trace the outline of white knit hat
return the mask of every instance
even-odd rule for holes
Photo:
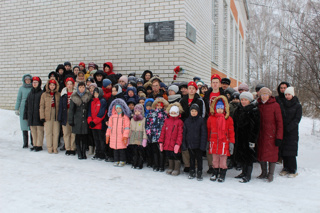
[[[175,92],[176,94],[179,90],[179,87],[176,85],[172,85],[170,86],[169,86],[168,90],[171,90]]]
[[[285,90],[284,94],[292,94],[290,95],[295,96],[294,89],[294,87],[289,87]]]
[[[242,92],[240,95],[240,100],[244,98],[245,99],[250,100],[248,101],[252,102],[254,98],[253,99],[253,95],[249,92]]]
[[[172,112],[175,112],[177,115],[178,117],[179,113],[179,107],[177,106],[172,106],[170,109],[169,114],[171,115]]]

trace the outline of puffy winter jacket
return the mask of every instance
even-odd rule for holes
[[[29,74],[25,74],[22,79],[23,84],[24,85],[20,87],[18,93],[15,108],[15,110],[19,110],[20,116],[20,127],[22,131],[28,131],[29,129],[27,120],[25,120],[23,119],[25,107],[25,103],[28,96],[32,88],[32,84],[31,83],[27,85],[25,82],[25,78],[28,76],[31,80],[32,76]]]
[[[207,146],[207,129],[205,120],[201,116],[200,118],[199,113],[197,116],[193,117],[190,115],[186,120],[184,123],[183,136],[183,141],[182,150],[193,149],[199,149],[203,151],[205,151]]]
[[[283,140],[283,123],[281,111],[280,107],[275,98],[272,95],[264,105],[259,97],[258,101],[259,105],[258,105],[260,113],[260,127],[258,143],[258,161],[267,162],[277,162],[278,158],[278,148],[275,144],[276,139]]]
[[[89,126],[90,129],[99,129],[99,130],[103,129],[103,124],[105,116],[107,112],[107,101],[101,96],[103,96],[103,92],[101,89],[99,92],[101,91],[101,93],[98,98],[93,98],[90,104],[89,103],[88,117],[87,121],[89,125],[91,121],[93,121],[95,125],[95,127],[91,127]]]
[[[145,127],[145,119],[143,116],[143,119],[138,121],[135,121],[133,117],[131,120],[130,125],[130,135],[129,133],[130,142],[128,143],[132,144],[141,145],[143,140],[143,139],[147,139],[147,137]]]
[[[157,109],[155,110],[151,110],[148,115],[147,113],[146,122],[146,133],[148,137],[148,142],[153,143],[154,143],[158,142],[165,119],[167,119],[167,113],[163,110],[165,109]]]
[[[167,151],[174,151],[174,147],[175,145],[179,145],[181,148],[182,143],[183,133],[183,121],[178,117],[170,117],[165,120],[165,121],[161,131],[160,137],[158,142],[161,143],[163,143],[163,149]],[[179,152],[181,152],[181,149],[179,149]]]

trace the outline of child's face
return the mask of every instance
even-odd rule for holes
[[[116,112],[120,114],[121,112],[122,114],[122,108],[118,107],[116,108]]]
[[[94,70],[94,67],[90,66],[88,69],[90,72]]]
[[[135,113],[135,115],[140,115],[142,113],[140,111],[136,110]]]
[[[120,79],[119,83],[123,88],[126,84],[125,81],[121,80]]]
[[[117,92],[116,88],[113,87],[112,90],[112,95],[115,96],[117,95],[118,91]]]
[[[244,107],[250,104],[250,101],[248,99],[242,98],[241,101],[241,105]]]
[[[103,76],[101,75],[96,75],[97,82],[98,80],[99,82],[102,81]]]
[[[169,96],[177,94],[174,92],[176,91],[170,90],[169,90]]]
[[[68,90],[72,90],[73,88],[73,82],[72,81],[68,81],[66,85],[66,86]]]
[[[80,65],[79,68],[80,66],[80,70],[84,70],[84,66]],[[74,72],[76,70],[75,68]],[[78,72],[79,72],[79,71],[78,70]]]
[[[173,112],[170,113],[171,116],[176,117],[174,116],[179,115],[177,113],[173,111]]]
[[[128,87],[132,87],[134,86],[130,83],[128,83]]]
[[[150,90],[149,88],[147,91],[147,94],[151,94],[152,92],[151,88]]]
[[[207,91],[208,91],[207,87],[201,87],[201,90],[203,94]]]
[[[216,112],[219,114],[223,114],[224,113],[224,109],[218,108],[220,109],[216,109]]]
[[[194,117],[198,115],[198,111],[194,109],[193,108],[190,112],[192,117]]]
[[[138,86],[143,86],[142,82],[138,82],[137,85]]]
[[[85,90],[85,86],[79,86],[78,88],[80,93],[83,93]]]
[[[89,90],[92,95],[95,88],[94,86],[90,86],[89,89]]]
[[[53,83],[50,83],[49,86],[50,91],[54,91],[56,87],[57,86]]]
[[[157,109],[162,109],[163,108],[161,104],[162,103],[158,103],[157,105]]]
[[[138,92],[138,96],[142,96],[140,95],[144,92],[140,91]]]
[[[99,97],[99,93],[95,92],[94,93],[94,98],[98,98]]]
[[[146,100],[141,99],[140,101],[139,99],[139,104],[144,105],[145,101]]]
[[[78,75],[79,69],[78,68],[74,68],[73,72],[74,72],[75,75]]]
[[[78,80],[83,81],[85,80],[85,78],[83,74],[82,73],[78,75]]]
[[[112,88],[112,84],[109,85],[105,88],[110,89]]]
[[[91,81],[87,81],[86,84],[87,88],[88,87],[90,86],[92,82]]]
[[[32,83],[33,88],[37,88],[39,84],[39,82],[34,80]]]
[[[151,110],[152,107],[150,106],[146,106],[146,110]]]
[[[61,75],[63,75],[64,71],[63,69],[59,69],[58,73]]]
[[[134,92],[130,90],[129,92],[128,90],[128,95],[129,97],[133,97],[134,96]]]
[[[110,70],[110,69],[107,65],[104,70],[105,72],[109,72]]]
[[[71,66],[67,65],[66,64],[65,68],[67,71],[71,70]]]
[[[128,106],[130,110],[133,110],[135,105],[133,103],[129,103]]]

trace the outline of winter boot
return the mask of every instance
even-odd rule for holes
[[[243,178],[242,176],[242,180],[239,181],[242,183],[246,183],[250,181],[251,179],[251,175],[253,167],[251,166],[246,166],[246,174]]]
[[[60,151],[65,151],[66,150],[65,147],[65,143],[60,149]]]
[[[209,168],[207,172],[207,174],[213,174],[214,170],[212,166],[209,166]]]
[[[190,169],[190,167],[185,167],[184,170],[185,173],[189,173]]]
[[[218,179],[219,175],[219,168],[214,168],[212,174],[212,176],[210,178],[211,181],[216,181]]]
[[[117,165],[120,167],[124,167],[126,163],[125,161],[119,161],[121,162]]]
[[[264,179],[267,178],[267,162],[260,162],[261,170],[262,170],[261,174],[256,178],[260,179]]]
[[[35,151],[36,147],[37,146],[34,146],[30,148],[30,151]]]
[[[268,182],[272,182],[274,178],[274,174],[276,163],[273,163],[269,162],[269,173],[267,179],[268,177]]]
[[[188,179],[194,179],[196,177],[195,170],[190,170],[189,174]]]
[[[23,131],[23,148],[28,148],[28,131]]]
[[[33,147],[33,140],[32,135],[30,130],[30,143]]]
[[[218,182],[222,182],[221,183],[225,181],[225,177],[226,175],[227,169],[221,169],[219,179],[218,177]]]
[[[133,156],[132,168],[136,169],[138,164],[138,158],[135,154],[135,156]]]
[[[94,155],[94,150],[93,146],[89,146],[89,150],[88,155]]]
[[[169,158],[169,167],[166,172],[166,174],[171,175],[172,171],[173,173],[174,167],[174,160],[170,160]]]
[[[288,173],[288,178],[296,178],[294,177],[298,176],[298,173]]]
[[[138,168],[141,169],[143,168],[143,158],[144,157],[140,156],[138,162]]]
[[[119,166],[119,163],[121,162],[117,161],[115,162],[114,162],[113,166],[115,166],[115,167]]]
[[[289,174],[290,173],[286,170],[288,169],[283,168],[279,175],[281,176],[285,176]]]
[[[174,160],[174,169],[172,173],[170,174],[174,176],[178,176],[180,174],[180,170],[181,162],[180,160]]]
[[[246,164],[245,166],[244,164],[242,168],[242,173],[235,177],[235,178],[240,179],[246,176],[247,168]]]
[[[197,171],[197,179],[198,181],[202,181],[203,179],[202,175],[202,171]]]
[[[35,147],[34,151],[37,152],[42,151],[43,150],[42,146],[38,146],[36,147]]]
[[[159,158],[160,162],[159,172],[160,170],[160,172],[164,172],[165,157],[165,156],[164,152],[160,152],[160,160]]]

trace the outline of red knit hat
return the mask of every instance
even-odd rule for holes
[[[211,82],[213,78],[214,79],[219,79],[220,83],[221,81],[221,77],[217,74],[213,74],[211,77]]]
[[[79,65],[79,66],[83,66],[85,69],[85,63],[84,62],[80,62]]]
[[[66,77],[65,84],[66,85],[68,81],[72,81],[74,85],[75,81],[72,77],[68,77],[67,79]]]
[[[49,85],[50,84],[52,83],[56,85],[57,84],[55,80],[53,80],[53,79],[49,81]]]
[[[198,86],[197,85],[194,81],[190,81],[188,84],[188,88],[190,86],[194,86],[196,90],[198,90]]]
[[[36,76],[35,75],[32,79],[32,81],[36,81],[40,82],[40,78]]]

